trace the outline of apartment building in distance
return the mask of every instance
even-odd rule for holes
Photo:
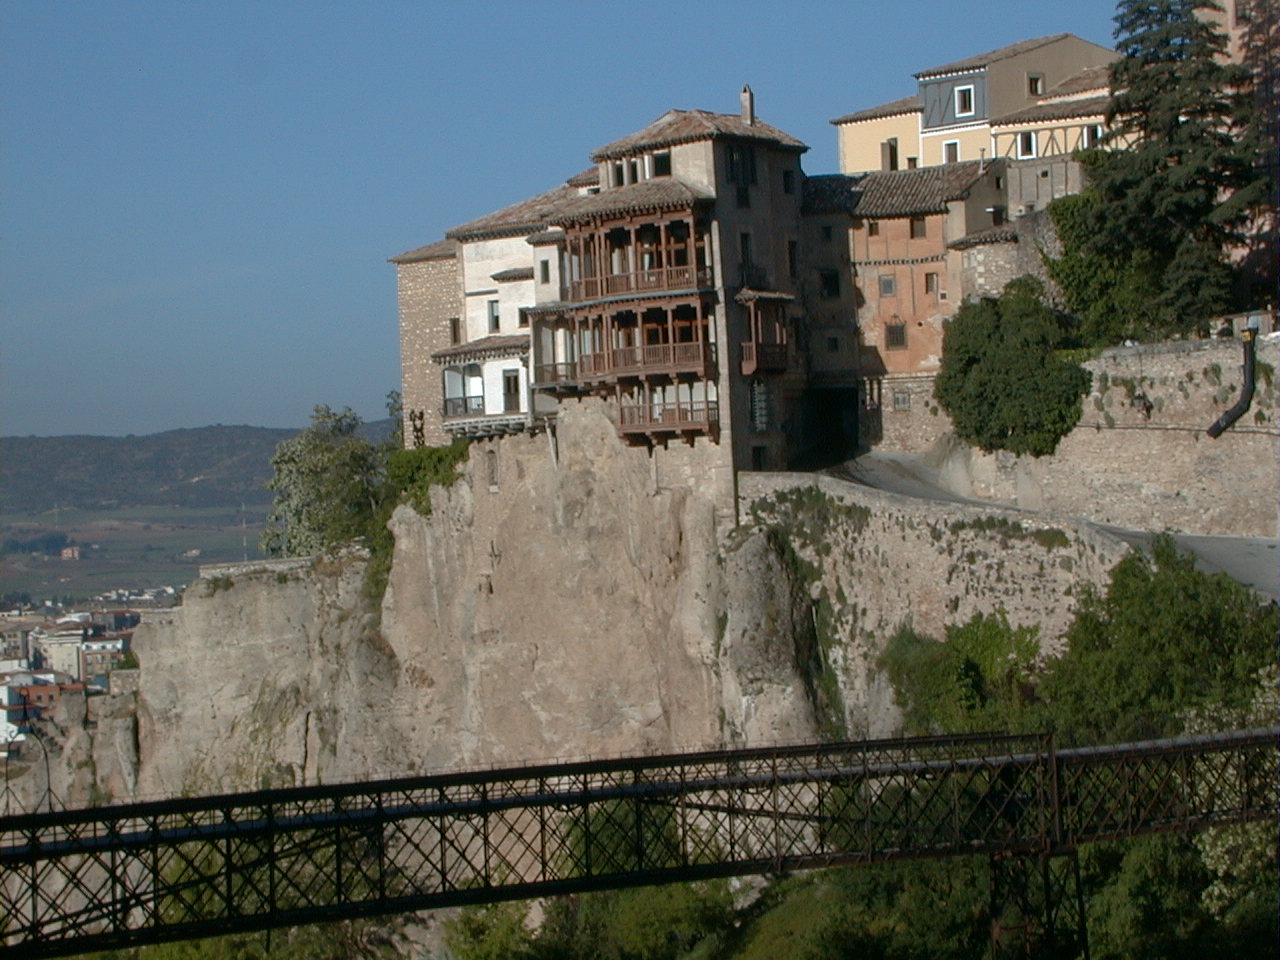
[[[1006,156],[997,149],[994,133],[997,120],[1038,105],[1050,91],[1086,70],[1107,66],[1116,56],[1116,52],[1065,32],[1020,42],[915,73],[917,91],[914,95],[836,118],[840,170],[844,173],[906,169]],[[1018,156],[1025,158],[1047,156],[1048,141],[1042,149],[1028,150]],[[1012,144],[1027,146],[1031,140],[1014,136]]]
[[[834,305],[851,296],[844,237],[823,245],[804,225],[805,176],[799,160],[807,145],[756,117],[753,93],[744,87],[738,114],[672,109],[641,130],[595,150],[591,168],[544,193],[448,231],[445,240],[392,258],[398,273],[406,442],[419,445],[451,436],[486,437],[553,428],[560,409],[585,397],[602,398],[624,443],[661,452],[667,469],[730,492],[735,470],[783,468],[817,442],[852,443],[855,424],[841,422],[840,409],[853,413],[856,348],[851,315]],[[811,363],[810,347],[815,330],[822,338],[823,360]]]

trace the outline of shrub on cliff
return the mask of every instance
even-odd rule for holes
[[[935,384],[935,397],[950,416],[958,437],[986,451],[1001,450],[1038,456],[1053,452],[1061,438],[1073,428],[1079,418],[1081,397],[1089,388],[1090,376],[1081,366],[1063,361],[1053,352],[1064,341],[1064,329],[1056,313],[1042,302],[1043,286],[1029,275],[1009,282],[1000,298],[966,302],[948,324],[944,334],[941,368]]]

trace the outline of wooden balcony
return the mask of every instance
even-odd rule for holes
[[[623,436],[635,438],[698,433],[718,435],[718,401],[688,401],[656,402],[632,404],[621,403],[619,410],[619,430]]]
[[[547,364],[540,364],[535,367],[533,389],[556,391],[570,391],[577,388],[578,380],[578,365],[574,362],[559,362]]]
[[[691,376],[703,379],[713,379],[715,375],[714,348],[700,342],[669,344],[656,344],[618,348],[581,357],[578,364],[578,376],[581,383],[612,383],[622,379],[675,378],[679,376]]]
[[[689,266],[680,266],[643,270],[639,272],[587,278],[571,282],[569,286],[570,300],[576,303],[639,292],[657,292],[712,287],[712,273],[708,268],[699,269]]]
[[[750,376],[759,373],[781,373],[786,371],[788,364],[787,346],[782,344],[742,342],[741,371],[744,376]]]

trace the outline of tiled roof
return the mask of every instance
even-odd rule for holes
[[[852,176],[840,174],[810,176],[804,181],[802,203],[802,213],[806,214],[853,213],[861,194],[860,185],[868,175],[860,174]]]
[[[1071,36],[1068,32],[1051,35],[1022,41],[981,54],[960,60],[955,61],[919,72],[914,75],[918,80],[933,76],[981,69],[992,63],[1028,52]]]
[[[918,94],[906,97],[839,117],[830,121],[834,125],[856,122],[922,111],[922,101]]]
[[[1094,90],[1110,90],[1110,65],[1102,65],[1087,68],[1067,78],[1048,90],[1041,99],[1048,100]]]
[[[970,161],[959,163],[908,170],[870,172],[861,182],[861,193],[854,211],[858,217],[898,217],[946,212],[948,201],[962,199],[970,188],[984,173],[1001,162]]]
[[[594,186],[599,184],[599,168],[593,166],[569,178],[566,182],[569,186],[578,187],[585,187]]]
[[[1112,99],[1108,95],[1039,103],[992,120],[991,127],[1036,121],[1078,118],[1105,115]]]
[[[554,223],[565,223],[626,213],[689,208],[695,202],[712,199],[696,191],[674,178],[662,177],[602,191],[597,194],[579,196],[561,205],[549,220]]]
[[[526,242],[533,246],[552,244],[558,243],[563,240],[565,235],[563,231],[558,229],[543,230],[526,237]]]
[[[499,236],[526,234],[540,230],[546,226],[549,217],[564,204],[578,197],[578,188],[563,184],[548,191],[504,208],[488,215],[465,223],[446,232],[449,239],[468,240]]]
[[[389,258],[389,262],[401,264],[424,261],[451,259],[457,256],[457,243],[449,238]]]
[[[948,244],[949,248],[961,250],[981,245],[999,243],[1018,242],[1018,236],[1015,229],[1006,225],[994,226],[962,237]]]
[[[532,280],[534,276],[534,270],[531,265],[530,267],[519,267],[502,270],[491,275],[491,279],[498,282],[507,282],[528,280]]]
[[[461,358],[479,358],[483,356],[506,355],[525,352],[529,349],[530,338],[528,334],[517,334],[513,335],[494,335],[454,345],[432,353],[432,358],[438,360]]]
[[[670,110],[642,130],[603,146],[592,154],[591,159],[596,162],[624,157],[644,150],[709,139],[728,138],[742,138],[766,141],[783,148],[802,152],[808,149],[807,145],[776,128],[758,120],[748,125],[738,114],[720,114],[699,110]]]

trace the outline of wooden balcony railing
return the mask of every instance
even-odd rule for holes
[[[577,364],[573,362],[559,362],[547,364],[540,364],[536,366],[534,374],[534,388],[540,388],[555,387],[561,385],[571,385],[577,383]]]
[[[718,427],[718,401],[675,401],[634,404],[621,404],[619,426],[622,434],[650,434],[691,431],[714,432]]]
[[[689,289],[696,287],[708,287],[712,285],[712,273],[708,268],[698,269],[687,265],[643,270],[638,272],[586,278],[570,282],[570,300],[576,302],[637,292]]]
[[[694,374],[705,378],[712,376],[714,360],[712,347],[699,342],[624,347],[582,356],[578,364],[579,379],[589,381],[610,381],[627,376]]]
[[[743,375],[749,376],[758,373],[776,373],[785,372],[788,363],[787,346],[783,344],[775,344],[744,342],[742,346],[741,368]]]
[[[453,417],[476,416],[484,415],[484,396],[469,396],[467,397],[448,397],[444,399],[443,408],[443,416],[447,418]]]

